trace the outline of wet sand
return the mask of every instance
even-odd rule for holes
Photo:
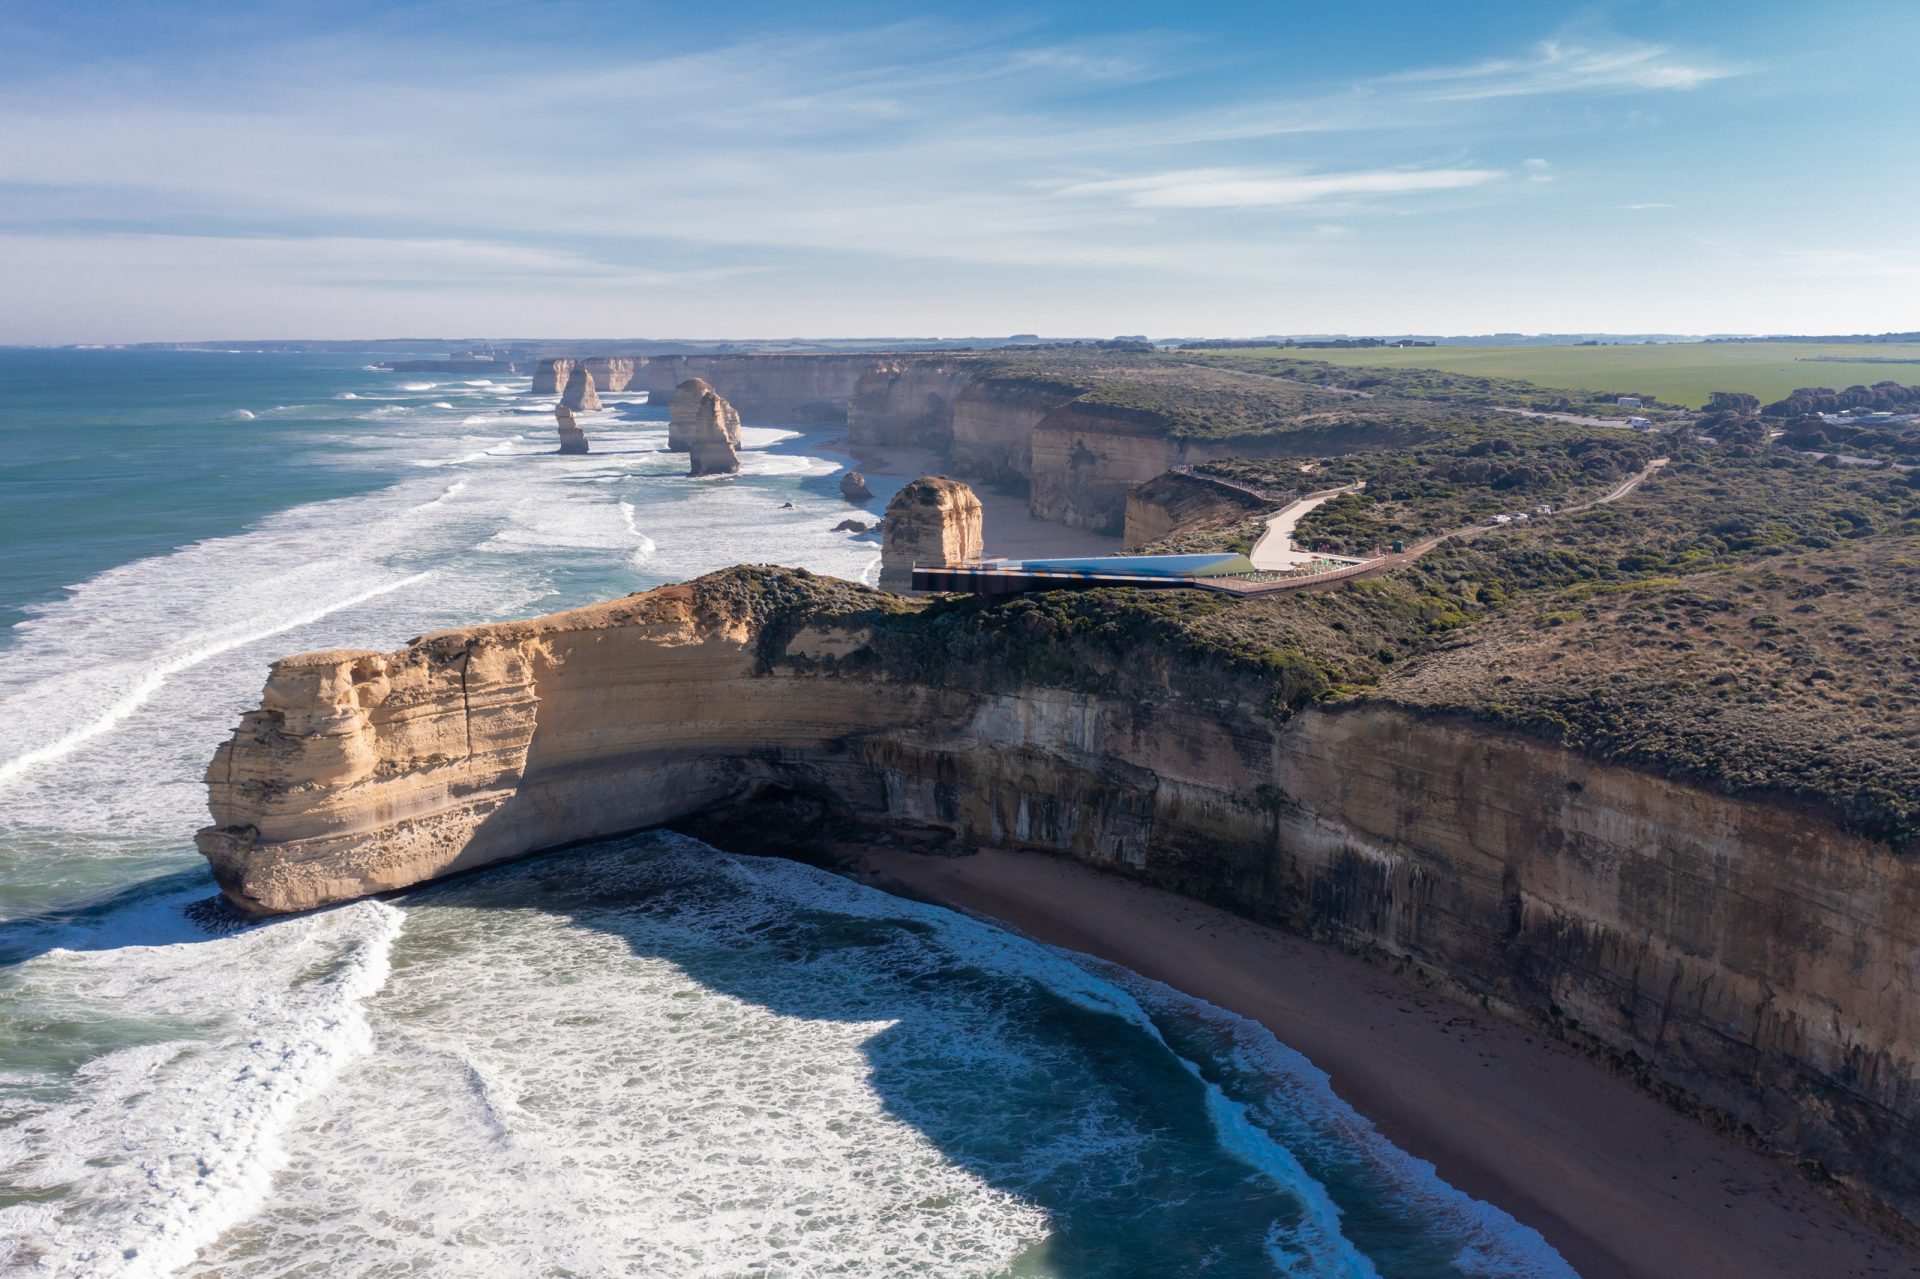
[[[1763,1156],[1676,1113],[1571,1048],[1349,956],[1175,895],[1050,856],[989,850],[958,859],[863,849],[856,874],[877,885],[987,916],[1040,940],[1103,958],[1259,1022],[1330,1074],[1334,1088],[1404,1150],[1433,1163],[1445,1180],[1536,1228],[1588,1279],[1628,1276],[1729,1279],[1920,1275],[1920,1257],[1854,1221],[1811,1188],[1785,1162]]]

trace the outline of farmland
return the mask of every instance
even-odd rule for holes
[[[1215,366],[1284,373],[1286,364],[1301,362],[1376,369],[1436,369],[1465,376],[1524,380],[1545,388],[1581,393],[1645,394],[1665,402],[1698,408],[1717,390],[1750,392],[1764,403],[1782,398],[1798,387],[1825,386],[1838,388],[1887,380],[1920,381],[1920,344],[1833,345],[1788,343],[1675,343],[1592,347],[1451,346],[1414,348],[1319,349],[1253,348],[1178,353],[1174,358],[1203,360]]]

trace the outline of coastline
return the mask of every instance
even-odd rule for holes
[[[1444,1180],[1538,1230],[1587,1279],[1649,1275],[1691,1279],[1920,1274],[1920,1257],[1840,1212],[1784,1162],[1766,1157],[1683,1116],[1568,1046],[1349,955],[1160,889],[1044,854],[988,850],[953,858],[861,847],[851,873],[874,886],[984,916],[1038,940],[1099,957],[1258,1022],[1330,1075],[1335,1090],[1407,1153],[1433,1163]]]
[[[1094,556],[1119,553],[1122,539],[1117,535],[1099,533],[1038,518],[1032,514],[1025,498],[970,485],[982,506],[984,549],[988,557],[1027,558]],[[946,464],[934,450],[913,446],[863,447],[854,455],[864,473],[876,478],[899,479],[904,483],[925,474],[943,475]]]

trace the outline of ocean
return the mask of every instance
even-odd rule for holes
[[[747,427],[741,476],[692,480],[665,447],[664,409],[619,392],[582,420],[594,452],[560,457],[549,404],[527,395],[525,376],[392,373],[351,355],[0,350],[0,1274],[159,1276],[1330,1276],[1559,1276],[1573,1273],[1535,1232],[1445,1184],[1336,1097],[1322,1073],[1257,1026],[1125,971],[793,862],[721,853],[680,835],[652,833],[548,855],[380,900],[247,927],[223,913],[190,836],[207,819],[200,773],[281,654],[338,646],[392,648],[425,631],[564,608],[751,561],[874,580],[878,545],[831,528],[848,515],[830,431]],[[874,484],[877,515],[896,482]]]

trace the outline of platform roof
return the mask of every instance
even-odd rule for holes
[[[1094,576],[1136,577],[1213,577],[1256,572],[1254,565],[1243,554],[1209,554],[1125,556],[1010,561],[996,567],[1021,571]]]

